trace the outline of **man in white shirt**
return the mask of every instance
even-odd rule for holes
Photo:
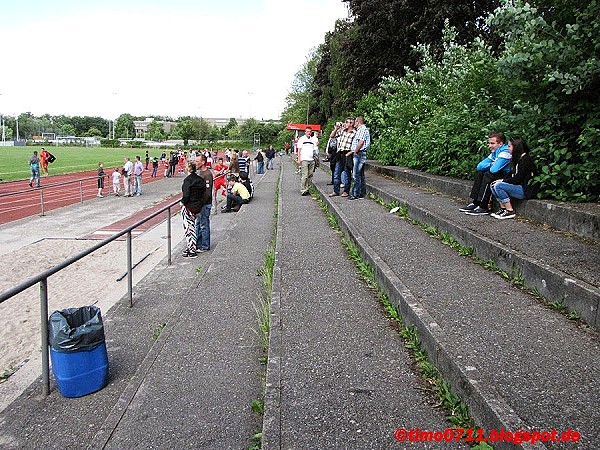
[[[318,158],[318,139],[312,135],[312,128],[308,126],[305,130],[305,135],[299,138],[296,145],[298,159],[298,163],[301,167],[301,195],[305,196],[309,194],[309,190],[312,183],[313,174],[315,169],[315,158]]]
[[[123,167],[123,183],[126,197],[132,197],[131,190],[131,178],[133,171],[133,164],[130,159],[127,157],[124,159],[125,163]]]

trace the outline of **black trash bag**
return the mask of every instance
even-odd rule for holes
[[[56,351],[66,353],[85,351],[90,351],[94,349],[105,341],[104,331],[100,308],[93,306],[85,306],[80,308],[68,308],[61,311],[54,311],[50,316],[48,325],[49,339],[50,346]]]

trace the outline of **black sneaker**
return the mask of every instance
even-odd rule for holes
[[[496,218],[496,216],[498,216],[502,214],[505,210],[504,208],[500,208],[497,212],[489,214],[491,215],[491,216]]]
[[[196,251],[191,251],[193,250],[186,249],[183,253],[183,257],[190,258],[197,258],[198,255],[197,255]]]
[[[459,209],[459,211],[464,212],[472,211],[476,209],[478,207],[473,203],[471,203],[466,206]]]
[[[494,217],[498,219],[509,219],[517,217],[514,211],[505,210],[500,214],[496,214]]]
[[[470,215],[487,215],[489,214],[489,210],[485,208],[477,207],[476,208],[470,211],[466,211],[465,214]]]

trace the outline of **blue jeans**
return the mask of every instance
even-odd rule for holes
[[[366,186],[364,169],[367,157],[366,152],[360,152],[353,156],[353,165],[352,178],[354,183],[351,195],[354,197],[364,197],[366,194]]]
[[[133,194],[134,195],[138,194],[141,195],[142,193],[142,176],[140,175],[134,175]]]
[[[197,249],[206,250],[210,250],[210,215],[212,207],[212,202],[203,206],[200,211],[196,216],[195,222],[196,234],[197,238],[196,247]]]
[[[526,199],[525,194],[522,185],[517,185],[503,182],[499,182],[494,184],[491,189],[494,196],[499,202],[506,203],[510,201],[510,197],[518,199]]]
[[[258,162],[257,165],[257,169],[256,173],[259,174],[263,174],[264,172],[264,162]]]
[[[340,194],[341,183],[343,179],[344,170],[345,166],[345,157],[340,158],[342,159],[336,162],[333,173],[333,189],[336,194]],[[346,186],[346,183],[343,184]]]
[[[30,184],[33,184],[34,180],[36,181],[37,185],[37,187],[40,187],[40,172],[39,165],[32,165],[30,166],[31,172]]]
[[[267,161],[267,169],[269,170],[273,170],[273,159],[275,158],[268,158]]]

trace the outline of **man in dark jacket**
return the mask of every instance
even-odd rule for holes
[[[204,252],[210,250],[210,216],[212,207],[213,191],[213,176],[207,165],[207,157],[203,153],[197,156],[195,161],[197,169],[197,174],[205,181],[205,190],[202,199],[202,206],[199,213],[196,217],[195,223],[197,240],[197,252]]]
[[[182,207],[181,211],[186,242],[187,246],[183,253],[183,257],[197,258],[197,238],[195,222],[197,213],[199,214],[205,201],[204,196],[206,188],[206,183],[204,179],[197,175],[195,162],[190,162],[187,167],[189,174],[184,180],[182,186],[182,197],[181,201]]]
[[[267,159],[267,170],[273,170],[273,161],[275,157],[276,153],[274,148],[273,145],[270,145],[268,150],[264,153]]]

